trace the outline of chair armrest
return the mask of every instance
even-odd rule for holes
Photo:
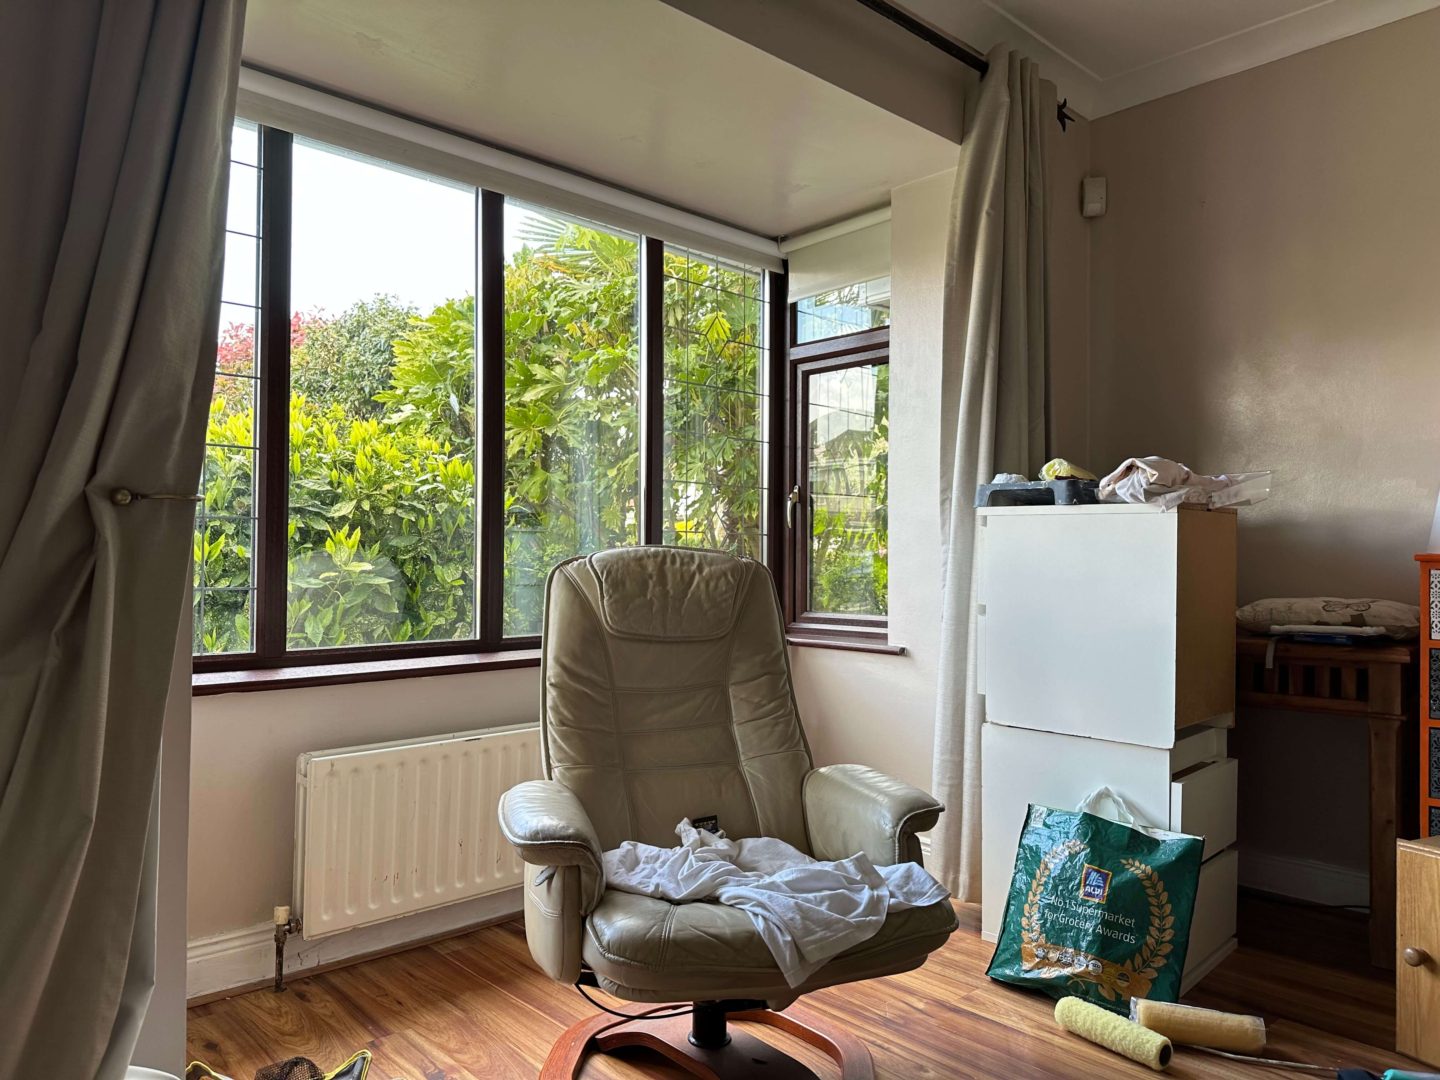
[[[814,857],[824,860],[844,859],[863,852],[877,865],[890,865],[906,861],[921,862],[917,833],[933,828],[945,807],[926,792],[862,765],[844,764],[813,769],[805,778],[803,802]]]
[[[558,781],[537,780],[517,784],[502,796],[499,805],[500,829],[525,862],[544,867],[579,867],[588,887],[582,890],[587,898],[586,911],[597,901],[604,886],[602,853],[598,836],[581,802],[573,792]]]
[[[525,928],[530,951],[540,968],[557,981],[572,982],[579,977],[582,961],[582,942],[585,919],[603,897],[605,882],[600,841],[582,803],[572,791],[556,780],[535,780],[514,786],[499,799],[499,823],[503,834],[533,869],[527,869],[524,888]]]

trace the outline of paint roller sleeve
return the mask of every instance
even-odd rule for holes
[[[1259,1053],[1266,1045],[1266,1027],[1262,1018],[1145,999],[1131,999],[1131,1019],[1144,1027],[1167,1037],[1176,1044],[1207,1047],[1249,1054]]]
[[[1166,1069],[1172,1057],[1172,1045],[1169,1039],[1130,1020],[1077,997],[1063,997],[1056,1003],[1055,1018],[1061,1028],[1158,1071]]]

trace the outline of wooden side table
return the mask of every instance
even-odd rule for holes
[[[1282,641],[1243,633],[1237,636],[1237,705],[1347,715],[1366,721],[1369,739],[1369,828],[1370,956],[1372,965],[1388,969],[1394,967],[1396,878],[1395,845],[1406,815],[1408,778],[1406,745],[1413,725],[1416,646],[1408,643],[1321,645]]]

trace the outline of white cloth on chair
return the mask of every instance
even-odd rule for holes
[[[675,828],[681,846],[668,848],[628,841],[603,855],[607,887],[675,902],[715,901],[744,911],[751,919],[790,986],[800,985],[828,960],[876,935],[890,911],[929,905],[949,898],[946,889],[919,865],[910,861],[877,868],[865,854],[834,862],[818,861],[779,839],[763,837],[736,840],[695,828],[686,818]]]

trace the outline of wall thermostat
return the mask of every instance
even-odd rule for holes
[[[1107,182],[1105,177],[1087,177],[1082,179],[1081,202],[1082,217],[1087,218],[1096,218],[1104,215],[1107,207]]]

